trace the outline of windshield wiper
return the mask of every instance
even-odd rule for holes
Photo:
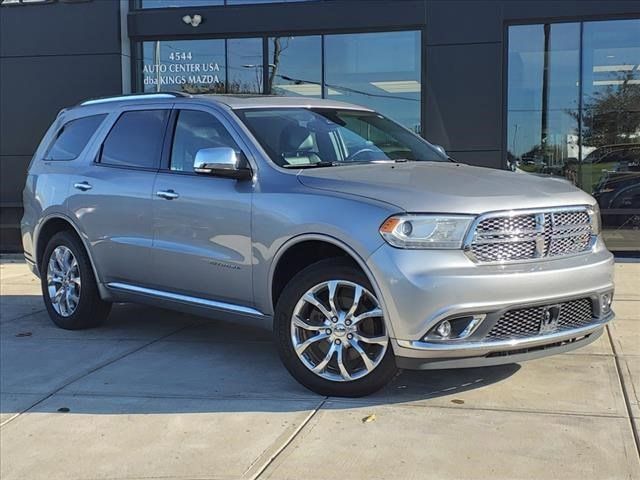
[[[314,168],[325,167],[329,167],[339,165],[338,163],[334,162],[321,161],[321,162],[314,163],[310,164],[298,164],[300,165],[292,164],[287,164],[282,166],[283,168],[294,169]]]
[[[309,164],[287,164],[282,166],[283,168],[292,169],[297,169],[316,168],[338,166],[360,165],[371,164],[383,164],[404,163],[412,161],[405,158],[400,158],[398,159],[385,159],[373,160],[351,161],[337,161],[333,162],[325,161]]]

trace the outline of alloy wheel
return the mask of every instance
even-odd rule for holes
[[[54,249],[50,257],[47,270],[47,284],[50,301],[56,313],[64,317],[69,317],[74,313],[78,306],[80,298],[81,282],[79,267],[77,260],[71,250],[67,246],[60,245]]]
[[[383,359],[388,346],[389,340],[382,311],[376,298],[372,293],[359,284],[344,280],[330,280],[318,284],[307,291],[296,304],[291,321],[291,337],[294,349],[298,357],[306,367],[317,375],[325,379],[338,382],[352,381],[364,377],[375,369]]]

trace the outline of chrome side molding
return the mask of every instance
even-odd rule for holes
[[[262,312],[250,307],[238,305],[196,297],[158,290],[117,282],[107,283],[109,288],[158,297],[174,301],[212,308],[259,317],[265,316]]]

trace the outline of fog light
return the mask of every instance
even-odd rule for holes
[[[447,319],[440,322],[433,326],[423,338],[424,341],[459,340],[464,339],[472,335],[480,324],[486,318],[486,314],[476,314],[460,317]]]
[[[611,307],[613,296],[614,295],[610,292],[601,295],[601,312],[603,315],[608,313],[611,311]]]
[[[439,324],[436,330],[438,334],[439,335],[443,338],[447,338],[450,336],[451,332],[451,326],[450,322],[445,320]]]

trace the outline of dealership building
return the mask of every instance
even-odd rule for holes
[[[60,110],[88,98],[136,92],[179,91],[189,93],[263,94],[329,98],[372,107],[446,149],[454,160],[475,165],[514,170],[514,176],[538,173],[562,176],[595,196],[602,211],[605,239],[611,251],[634,254],[640,252],[640,1],[421,0],[0,0],[0,238],[3,251],[20,251],[21,194],[28,165],[40,138]]]

